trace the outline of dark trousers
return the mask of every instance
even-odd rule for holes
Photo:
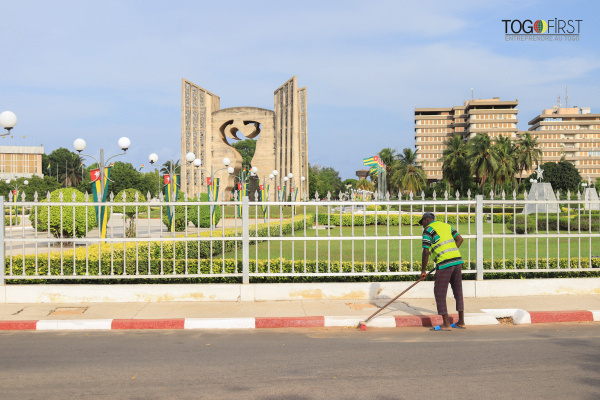
[[[448,314],[446,303],[446,298],[449,284],[451,285],[454,297],[456,301],[456,308],[458,312],[464,311],[464,307],[462,287],[462,272],[461,274],[462,264],[459,264],[436,271],[435,278],[434,291],[437,307],[438,315],[444,315]]]

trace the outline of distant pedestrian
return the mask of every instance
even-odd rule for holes
[[[431,330],[440,331],[448,331],[454,328],[465,329],[464,314],[464,306],[462,288],[462,272],[463,260],[458,249],[463,243],[463,239],[458,232],[448,224],[435,220],[435,214],[426,211],[419,222],[424,228],[422,239],[422,269],[421,278],[425,278],[430,254],[436,264],[434,291],[438,313],[443,319],[443,324],[436,326]],[[458,321],[452,324],[448,315],[446,300],[449,283],[451,285],[459,317]]]

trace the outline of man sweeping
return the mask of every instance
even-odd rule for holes
[[[430,253],[436,266],[434,290],[438,313],[443,319],[443,324],[430,329],[436,331],[449,331],[453,328],[460,329],[466,329],[464,321],[464,308],[462,288],[462,271],[463,260],[458,249],[464,241],[457,231],[448,224],[435,220],[435,214],[426,211],[419,222],[424,228],[422,238],[422,269],[421,278],[425,279]],[[452,324],[448,315],[446,299],[449,284],[451,285],[457,308],[459,319],[456,323]]]

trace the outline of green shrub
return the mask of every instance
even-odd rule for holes
[[[148,206],[144,205],[132,205],[130,206],[116,206],[115,210],[123,212],[124,218],[128,219],[125,231],[125,236],[129,238],[136,237],[136,233],[135,218],[138,213],[144,213],[148,211]],[[139,190],[130,188],[132,189],[124,189],[120,191],[114,199],[114,202],[126,202],[131,203],[142,202],[146,202],[146,198]],[[138,198],[136,199],[136,193]]]
[[[13,215],[15,214],[11,215],[13,216],[5,215],[4,221],[4,225],[7,226],[13,226],[20,225],[20,219],[18,215]]]
[[[18,216],[24,215],[22,214],[28,215],[30,211],[27,207],[25,210],[23,206],[12,206],[13,203],[5,201],[5,207],[6,207],[10,206],[11,212],[14,215],[20,215]],[[8,211],[5,212],[8,214]]]
[[[192,222],[195,227],[208,228],[210,227],[210,205],[205,204],[203,205],[194,205],[188,206],[188,221]],[[213,218],[213,225],[217,225],[221,218],[221,206],[215,206]],[[200,202],[208,202],[208,193],[200,193]],[[199,201],[195,197],[193,201]]]
[[[369,205],[368,207],[367,205],[366,211],[383,211],[384,209],[384,207],[380,205]]]
[[[179,232],[184,231],[186,227],[188,222],[186,218],[186,206],[175,206],[175,215],[174,219],[175,227],[175,231]],[[162,210],[162,221],[165,226],[169,227],[168,218],[168,212],[171,206],[165,206],[161,206]],[[185,195],[184,193],[180,191],[177,197],[177,201],[180,202],[184,201]]]
[[[514,219],[514,214],[506,212],[507,213],[493,213],[492,215],[492,219],[493,223],[505,223],[512,222]]]
[[[243,270],[241,257],[236,260],[219,258],[207,259],[198,259],[194,253],[187,258],[170,258],[166,252],[163,257],[147,257],[147,243],[127,244],[127,252],[115,244],[115,252],[111,258],[110,245],[103,245],[102,256],[98,259],[98,252],[90,251],[87,260],[84,249],[78,249],[74,260],[72,251],[63,253],[53,252],[50,257],[36,257],[32,255],[12,257],[12,263],[7,257],[6,268],[8,283],[12,283],[8,274],[21,275],[25,266],[25,276],[47,275],[50,267],[50,276],[73,275],[73,266],[75,266],[75,275],[85,279],[86,271],[90,276],[107,275],[120,275],[124,272],[130,276],[139,274],[140,278],[151,275],[153,280],[160,280],[160,275],[179,275],[183,278],[186,274],[217,274],[232,275],[218,278],[220,282],[239,282]],[[417,277],[420,269],[420,262],[416,261],[411,265],[409,261],[396,262],[364,262],[334,261],[329,263],[325,260],[317,262],[313,260],[290,260],[277,258],[268,260],[249,260],[249,268],[251,272],[264,273],[279,271],[290,276],[254,277],[254,282],[303,282],[342,281],[355,282],[413,280]],[[584,270],[591,268],[600,268],[600,258],[541,258],[537,260],[537,270],[535,259],[503,259],[484,260],[483,266],[486,278],[515,279],[553,276],[558,277],[580,276],[587,273],[591,276],[598,276],[597,272]],[[303,274],[305,270],[309,273],[385,273],[389,271],[390,275],[376,276],[370,275],[338,276],[293,276]],[[475,261],[471,260],[462,265],[463,271],[475,271]],[[465,274],[463,279],[473,279],[474,274]],[[508,274],[504,272],[521,270],[525,272]],[[557,273],[566,269],[578,269],[576,271]],[[171,278],[165,282],[176,283],[176,279]],[[397,276],[402,273],[409,275],[413,271],[413,275]],[[141,256],[136,258],[136,250]],[[70,279],[68,283],[78,283]],[[61,256],[64,264],[61,269]],[[116,283],[112,280],[106,283]]]
[[[591,230],[596,231],[600,230],[600,217],[593,215],[571,215],[570,218],[565,215],[558,217],[552,214],[546,215],[542,215],[538,214],[537,219],[535,214],[528,214],[527,219],[527,233],[534,233],[537,225],[537,231],[567,231],[572,232],[580,230],[583,231],[590,231],[590,219],[591,221]],[[506,227],[507,231],[521,234],[525,233],[525,214],[517,214],[514,220],[506,223]]]
[[[29,218],[33,227],[39,231],[50,231],[54,237],[70,238],[75,237],[84,237],[92,229],[97,226],[96,212],[95,207],[91,205],[85,206],[41,206],[33,206]],[[60,193],[63,193],[63,202],[68,203],[73,202],[72,197],[74,192],[76,203],[84,203],[85,199],[84,195],[76,189],[70,188],[62,188],[52,192],[50,198],[50,202],[59,202]],[[75,230],[73,230],[74,225],[73,214],[75,214]],[[47,216],[50,211],[50,217]]]
[[[391,214],[388,216],[387,212],[377,213],[377,217],[373,214],[342,214],[342,226],[351,226],[374,225],[376,220],[378,225],[385,225],[396,226],[400,223],[398,214]],[[331,214],[318,214],[318,224],[340,226],[340,214],[333,213]],[[402,214],[400,218],[402,225],[419,225],[418,221],[422,218],[421,214],[407,214]],[[450,224],[456,224],[456,214],[437,214],[438,221],[446,222]],[[475,214],[459,214],[459,223],[475,222]]]
[[[107,243],[100,245],[93,245],[86,248],[76,248],[74,260],[72,251],[50,253],[49,257],[41,257],[34,255],[25,256],[26,275],[35,275],[36,267],[39,275],[46,275],[48,271],[48,260],[50,260],[50,275],[61,275],[61,269],[67,275],[72,275],[75,263],[76,274],[85,276],[87,265],[89,275],[99,275],[99,267],[104,276],[111,273],[122,274],[124,264],[128,274],[134,274],[138,272],[143,275],[150,269],[153,274],[159,274],[162,269],[164,274],[183,273],[185,265],[205,265],[204,274],[212,270],[207,259],[242,246],[240,240],[227,240],[226,237],[241,236],[241,228],[228,228],[223,231],[203,232],[198,235],[189,235],[187,241],[161,241],[118,243]],[[276,237],[289,234],[294,230],[302,230],[305,224],[310,227],[314,222],[314,216],[310,214],[279,222],[262,223],[257,226],[250,226],[250,237],[257,239],[249,241],[251,245],[256,243],[260,237]],[[23,259],[21,255],[6,259],[6,271],[14,275],[22,273]],[[219,263],[215,260],[212,271],[218,271],[217,267]]]
[[[116,203],[128,202],[131,203],[142,202],[140,203],[146,202],[146,198],[140,191],[136,189],[131,188],[122,190],[115,196],[113,201]],[[144,213],[148,211],[148,207],[145,205],[133,205],[129,206],[117,206],[113,207],[115,212],[123,212],[124,210],[124,215],[128,218],[133,218],[139,213]],[[135,200],[136,192],[138,196],[138,200]],[[125,200],[123,200],[123,194],[125,194]]]

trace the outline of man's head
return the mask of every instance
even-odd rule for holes
[[[419,225],[420,224],[424,227],[425,227],[435,220],[435,216],[433,213],[429,212],[425,212],[422,217],[419,221]]]

